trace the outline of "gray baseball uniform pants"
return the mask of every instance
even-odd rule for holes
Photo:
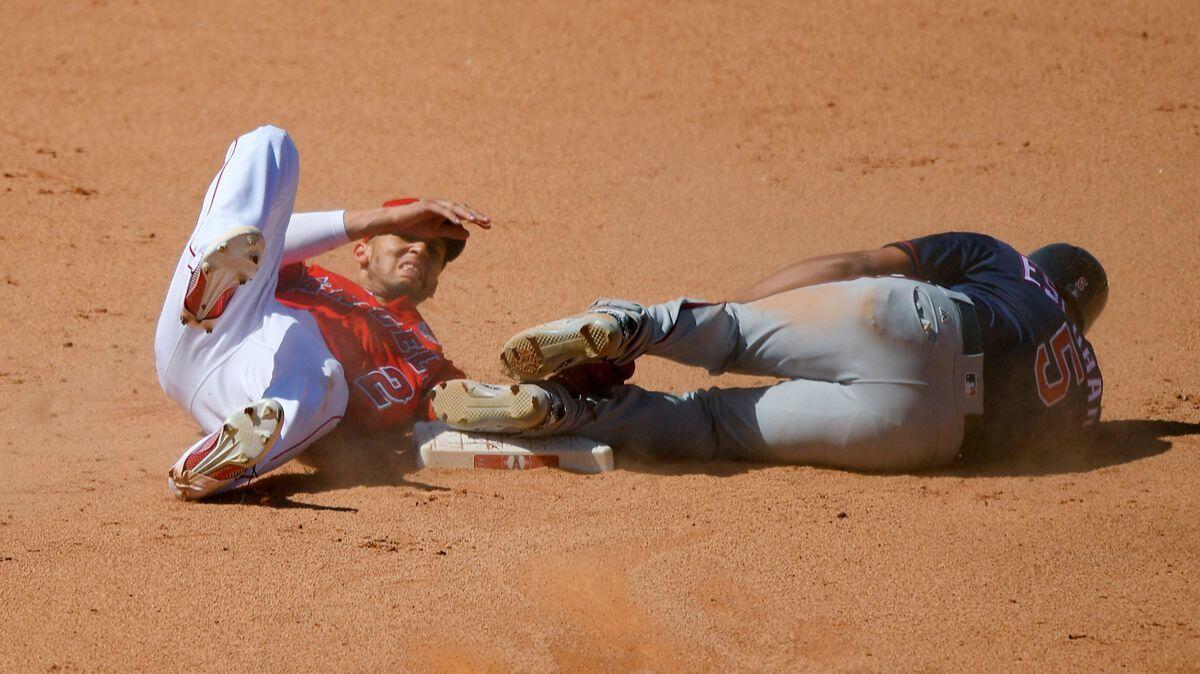
[[[718,458],[819,465],[866,471],[903,471],[946,464],[955,458],[963,440],[964,414],[982,412],[982,356],[964,356],[960,311],[953,299],[970,303],[963,295],[929,284],[898,277],[883,277],[801,288],[748,304],[707,304],[684,299],[647,307],[619,300],[602,300],[592,307],[634,314],[639,326],[621,363],[648,354],[707,369],[714,375],[726,372],[785,378],[775,385],[732,389],[712,388],[676,395],[629,386],[615,387],[612,397],[592,398],[568,406],[566,415],[537,434],[574,433],[609,443],[620,452],[699,459]]]

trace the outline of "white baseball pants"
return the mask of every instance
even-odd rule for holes
[[[332,356],[315,321],[307,312],[282,306],[274,296],[281,263],[300,260],[346,241],[341,212],[292,215],[299,174],[299,154],[286,132],[266,125],[236,139],[229,147],[224,164],[208,188],[194,233],[190,237],[175,270],[157,328],[155,348],[158,377],[163,390],[178,403],[210,434],[218,431],[224,419],[250,401],[271,397],[280,403],[284,412],[280,437],[254,471],[258,476],[281,465],[337,426],[347,406],[348,392],[340,364]],[[237,290],[210,334],[199,328],[182,325],[179,316],[193,267],[208,243],[231,228],[248,225],[262,231],[266,247],[255,277]],[[246,483],[251,477],[243,477],[224,487],[228,490]]]

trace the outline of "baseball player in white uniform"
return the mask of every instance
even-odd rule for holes
[[[266,125],[233,141],[202,202],[199,219],[174,272],[154,339],[157,370],[161,388],[197,421],[207,435],[185,451],[169,472],[168,487],[180,499],[196,499],[239,486],[291,459],[339,425],[356,395],[374,394],[372,386],[348,387],[347,369],[367,369],[385,360],[390,383],[401,383],[414,392],[403,400],[385,399],[386,423],[410,423],[418,414],[425,388],[461,373],[442,357],[439,344],[415,311],[415,305],[431,294],[444,264],[462,249],[467,223],[488,228],[489,219],[462,204],[443,200],[409,200],[390,208],[298,214],[292,212],[299,176],[299,154],[286,132]],[[361,268],[358,285],[322,269],[318,278],[302,261],[353,240]],[[284,304],[276,296],[281,267],[293,270],[295,301]],[[355,354],[377,348],[344,368],[332,351]],[[357,351],[347,346],[345,335],[357,335],[367,342]],[[323,301],[341,312],[331,319]],[[381,346],[370,341],[400,336]],[[404,361],[418,358],[415,369]]]

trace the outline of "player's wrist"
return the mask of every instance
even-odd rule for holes
[[[352,240],[376,236],[386,232],[392,219],[386,208],[377,208],[351,211],[345,211],[343,218],[344,225],[348,238]]]

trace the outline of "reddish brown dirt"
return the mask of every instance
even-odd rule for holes
[[[1200,156],[1200,25],[1193,2],[803,3],[259,3],[9,2],[0,13],[0,598],[0,669],[601,669],[932,670],[1193,670],[1200,656],[1200,435],[1198,228]],[[459,196],[496,217],[496,230],[475,237],[426,312],[455,359],[475,376],[497,377],[496,346],[515,328],[574,311],[599,294],[653,301],[680,294],[720,295],[794,259],[955,227],[990,231],[1024,249],[1062,238],[1093,247],[1111,271],[1112,301],[1093,335],[1107,379],[1103,449],[930,475],[870,476],[802,467],[684,465],[587,477],[556,472],[316,471],[296,464],[229,502],[188,506],[167,497],[164,472],[197,431],[157,387],[150,348],[161,296],[206,187],[231,137],[267,121],[291,130],[304,158],[299,208],[363,207],[399,194]],[[677,390],[706,383],[705,374],[647,362],[638,382]]]

